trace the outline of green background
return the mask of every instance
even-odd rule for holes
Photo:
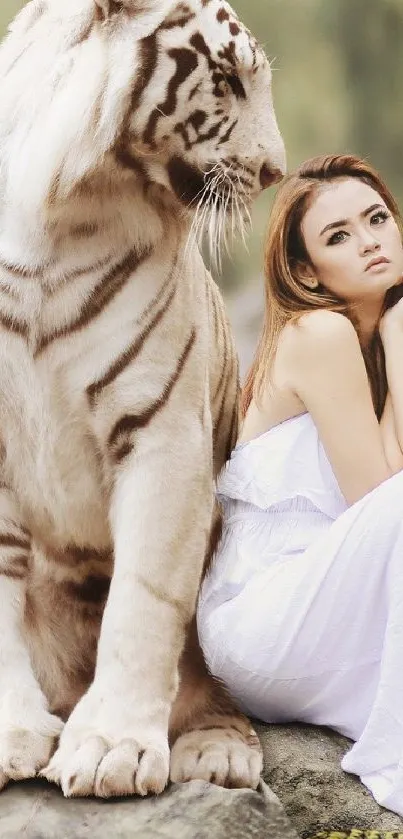
[[[366,157],[378,168],[403,207],[403,0],[233,0],[234,8],[263,44],[274,65],[274,97],[278,121],[286,144],[289,168],[317,153],[350,151]],[[253,213],[253,231],[248,238],[248,252],[240,243],[234,247],[232,259],[224,261],[220,282],[225,292],[239,345],[242,367],[249,361],[252,344],[255,339],[261,311],[261,282],[262,240],[272,197],[271,190],[256,202]],[[17,0],[1,0],[0,33],[4,32],[9,21],[22,3]]]

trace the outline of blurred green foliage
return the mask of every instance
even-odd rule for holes
[[[274,67],[274,96],[278,120],[286,143],[289,169],[316,153],[351,151],[367,158],[378,168],[403,207],[403,124],[402,111],[403,57],[403,0],[233,0],[233,5],[240,16],[264,45]],[[256,202],[253,213],[253,232],[249,238],[249,253],[240,245],[235,246],[233,259],[224,263],[223,285],[234,287],[256,277],[261,269],[262,239],[272,196],[270,191]],[[22,3],[17,0],[1,0],[0,35],[4,32],[7,24]]]

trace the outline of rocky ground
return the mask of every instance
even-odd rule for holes
[[[257,726],[265,753],[265,784],[256,793],[245,790],[224,790],[202,782],[173,786],[161,797],[142,800],[129,799],[106,802],[92,800],[65,800],[57,789],[41,781],[10,785],[0,796],[0,839],[121,839],[298,839],[306,839],[320,829],[342,830],[354,827],[395,831],[403,831],[403,821],[397,816],[379,807],[357,778],[344,774],[340,767],[341,757],[349,746],[348,740],[328,730],[305,726]]]
[[[0,839],[109,839],[193,839],[298,839],[296,834],[277,799],[263,783],[257,792],[246,790],[226,790],[201,782],[195,781],[188,784],[170,787],[161,797],[142,800],[129,799],[106,802],[91,800],[65,800],[56,788],[41,782],[31,782],[11,786],[2,793],[0,800]]]
[[[265,758],[264,778],[273,791],[279,796],[289,818],[300,837],[312,836],[319,829],[345,830],[349,828],[374,829],[403,832],[403,821],[397,815],[378,806],[368,791],[355,776],[349,775],[340,768],[340,761],[352,743],[347,738],[327,729],[301,725],[279,726],[257,725],[257,730],[264,748]]]

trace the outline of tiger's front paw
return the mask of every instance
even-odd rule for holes
[[[258,785],[263,765],[261,746],[254,732],[246,739],[235,730],[228,727],[191,731],[179,737],[172,748],[170,777],[173,782],[185,782],[196,779],[214,783],[220,786],[234,788],[250,788],[255,789]]]
[[[28,695],[23,703],[19,694],[15,702],[9,701],[1,703],[2,707],[0,714],[0,790],[4,788],[10,780],[17,781],[35,777],[38,773],[47,763],[54,749],[56,740],[64,725],[59,718],[48,713],[42,701],[31,701]]]
[[[137,794],[143,796],[149,793],[161,793],[167,784],[169,773],[169,752],[167,736],[158,732],[143,719],[136,718],[134,698],[98,697],[92,687],[78,704],[65,726],[58,749],[48,765],[41,774],[50,781],[59,784],[66,797],[79,797],[93,795],[104,798]]]

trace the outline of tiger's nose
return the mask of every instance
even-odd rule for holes
[[[282,179],[284,174],[281,170],[277,168],[273,169],[268,165],[264,163],[261,168],[260,173],[260,183],[263,190],[269,187],[278,182]]]

